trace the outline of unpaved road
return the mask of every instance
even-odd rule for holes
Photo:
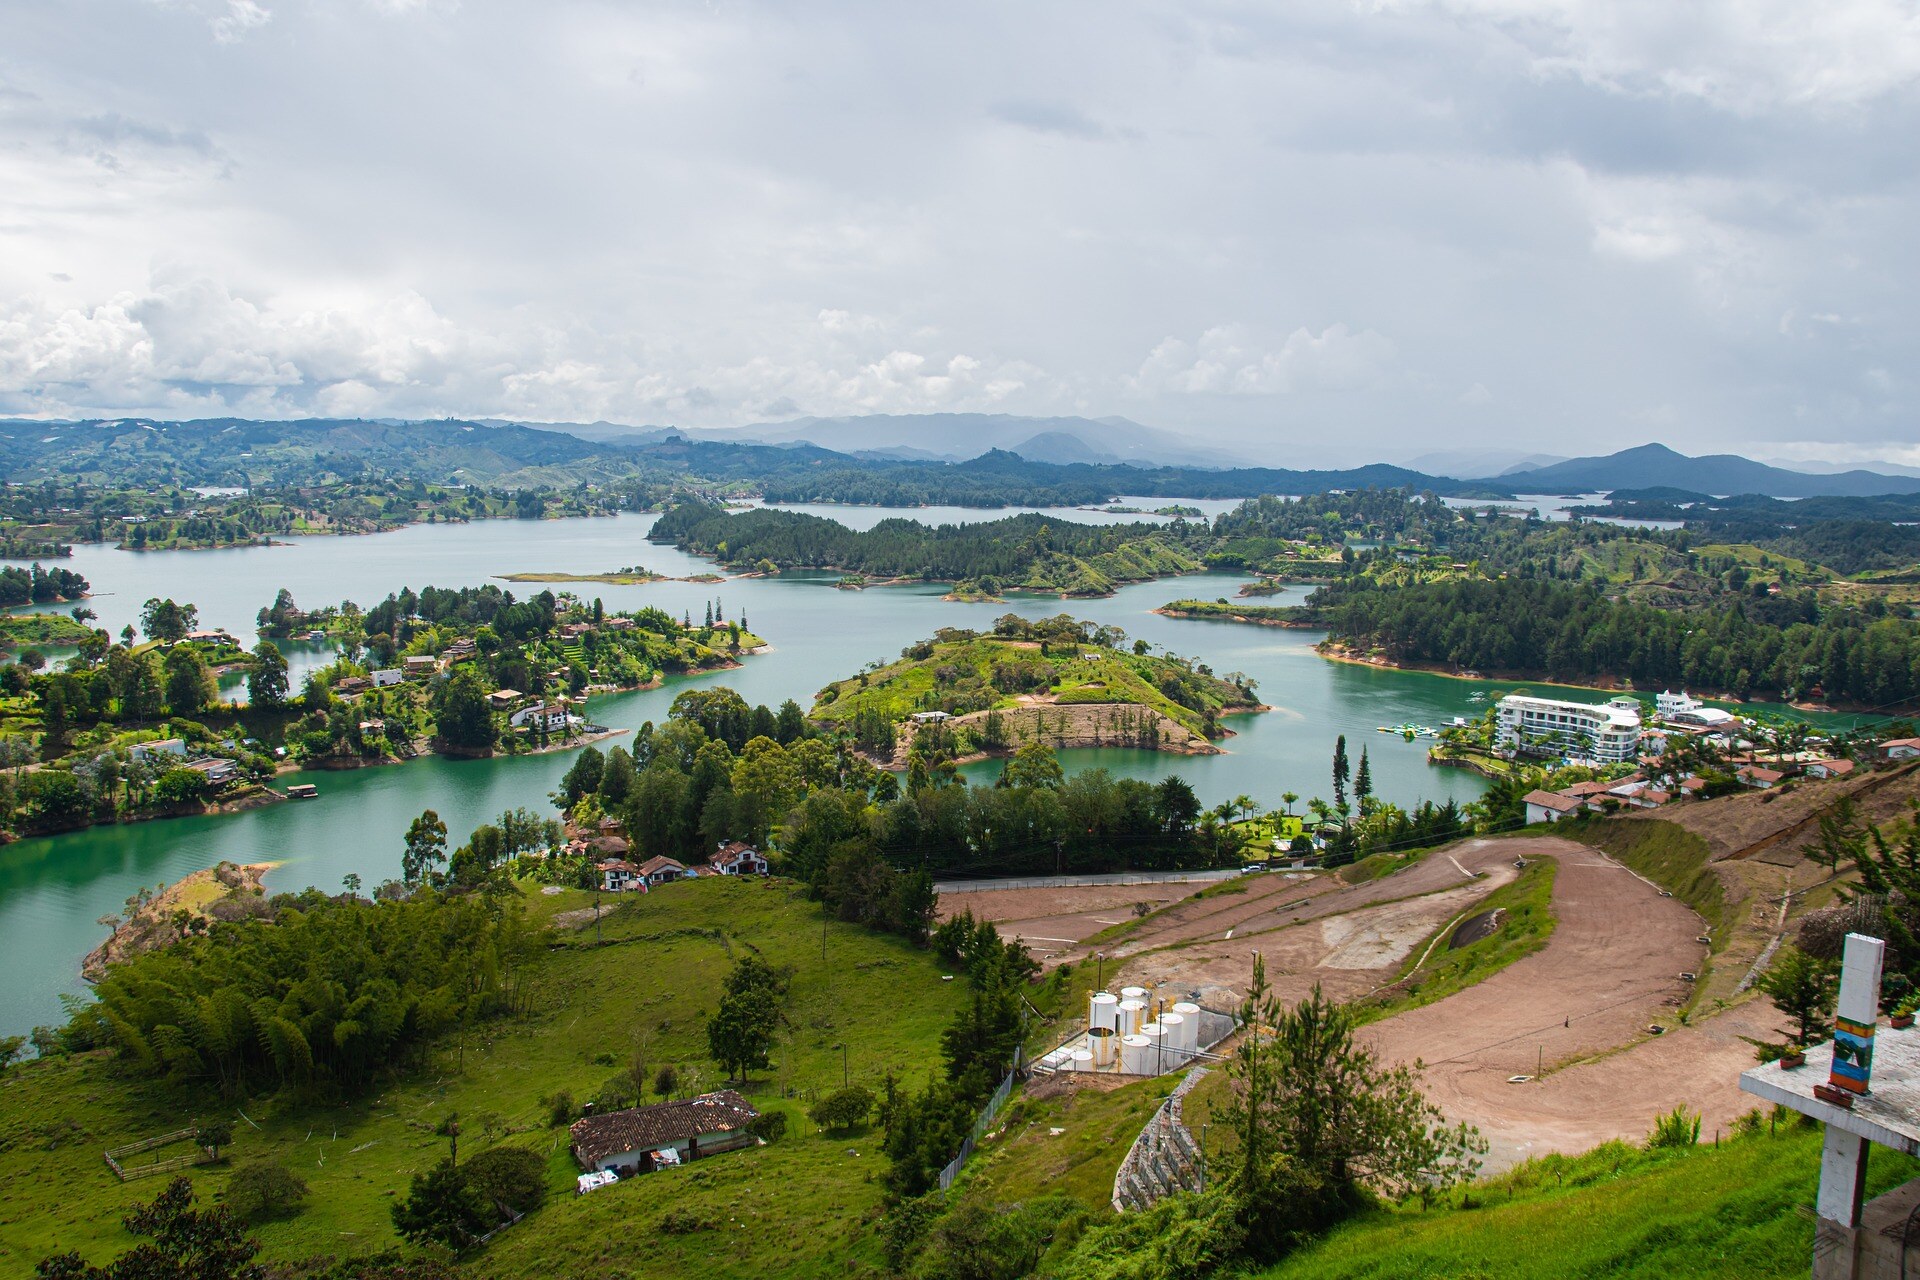
[[[1674,1010],[1689,990],[1680,973],[1702,969],[1707,947],[1695,940],[1704,924],[1692,911],[1589,847],[1551,837],[1498,842],[1504,853],[1555,857],[1559,864],[1552,901],[1558,923],[1546,947],[1448,999],[1383,1020],[1362,1033],[1390,1060],[1424,1060],[1427,1094],[1452,1117],[1477,1124],[1493,1146],[1487,1165],[1498,1169],[1547,1150],[1580,1151],[1611,1138],[1645,1136],[1657,1114],[1682,1103],[1707,1110],[1710,1125],[1740,1111],[1737,1073],[1752,1061],[1751,1049],[1737,1039],[1751,1015],[1724,1015],[1701,1028],[1675,1031]],[[1625,1050],[1656,1022],[1670,1029],[1668,1036]],[[1517,1086],[1508,1077],[1535,1074],[1545,1065],[1545,1078]],[[1554,1065],[1600,1054],[1608,1056],[1558,1071]]]

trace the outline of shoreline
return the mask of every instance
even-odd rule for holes
[[[1330,639],[1314,646],[1315,652],[1325,660],[1378,669],[1415,673],[1468,682],[1543,685],[1558,688],[1618,694],[1644,692],[1633,687],[1630,680],[1613,677],[1593,677],[1598,683],[1581,684],[1555,680],[1543,675],[1505,671],[1478,672],[1466,674],[1448,670],[1437,664],[1399,662],[1376,656],[1360,656],[1348,646]],[[1743,699],[1721,692],[1708,691],[1694,694],[1706,700],[1762,710],[1783,707],[1812,714],[1829,715],[1877,715],[1887,719],[1886,713],[1863,708],[1750,697]]]
[[[1165,606],[1149,611],[1156,615],[1183,620],[1211,621],[1297,630],[1325,630],[1325,624],[1293,620],[1260,618],[1237,614],[1218,614],[1174,609]]]
[[[111,964],[172,944],[183,935],[171,920],[176,910],[185,910],[193,920],[207,920],[209,906],[244,896],[265,897],[264,877],[282,864],[275,862],[239,864],[224,860],[213,867],[191,872],[166,886],[121,927],[83,957],[80,968],[82,978],[91,983],[99,981]]]

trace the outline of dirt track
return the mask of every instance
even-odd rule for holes
[[[1610,1138],[1644,1136],[1656,1114],[1683,1102],[1707,1109],[1710,1125],[1740,1110],[1737,1073],[1752,1061],[1750,1048],[1736,1038],[1748,1020],[1727,1015],[1698,1029],[1677,1032],[1674,1011],[1689,989],[1680,973],[1702,969],[1707,949],[1695,939],[1704,925],[1692,911],[1587,846],[1549,837],[1501,842],[1502,850],[1558,859],[1553,901],[1558,923],[1545,948],[1446,1000],[1384,1020],[1364,1033],[1391,1060],[1423,1059],[1428,1093],[1451,1117],[1476,1123],[1493,1145],[1488,1165],[1498,1169],[1545,1150],[1582,1150]],[[1668,1036],[1628,1049],[1655,1021],[1669,1029]],[[1513,1075],[1535,1075],[1544,1063],[1545,1079],[1519,1085],[1506,1082]],[[1557,1071],[1554,1065],[1601,1054],[1610,1056]]]

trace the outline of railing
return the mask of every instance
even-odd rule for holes
[[[949,1189],[980,1140],[991,1127],[1008,1098],[1023,1069],[1023,1055],[1017,1047],[1012,1067],[991,1096],[970,1131],[959,1152],[939,1174],[938,1185],[942,1191]]]
[[[164,1173],[212,1161],[214,1157],[211,1148],[196,1146],[194,1151],[186,1155],[129,1168],[123,1162],[126,1157],[180,1142],[194,1140],[198,1129],[190,1127],[184,1129],[108,1149],[103,1154],[105,1161],[121,1181]]]

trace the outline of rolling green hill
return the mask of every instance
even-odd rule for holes
[[[839,1276],[877,1272],[880,1247],[868,1225],[880,1202],[878,1133],[819,1136],[803,1113],[811,1098],[852,1080],[878,1090],[887,1071],[914,1086],[939,1064],[938,1033],[965,998],[965,983],[944,982],[936,959],[898,939],[830,922],[787,881],[717,878],[678,883],[624,900],[603,923],[599,947],[591,927],[559,930],[533,978],[531,1015],[483,1024],[440,1040],[426,1066],[343,1103],[300,1099],[288,1092],[222,1104],[209,1084],[132,1077],[104,1051],[32,1062],[0,1074],[0,1275],[27,1275],[40,1257],[71,1247],[95,1262],[133,1243],[117,1223],[125,1205],[152,1200],[165,1178],[119,1183],[101,1160],[101,1149],[218,1117],[233,1123],[232,1163],[192,1171],[202,1200],[221,1195],[232,1169],[263,1159],[287,1165],[312,1188],[304,1213],[256,1227],[268,1262],[375,1252],[397,1244],[388,1207],[448,1146],[434,1130],[450,1113],[460,1114],[462,1159],[498,1143],[529,1147],[548,1161],[548,1202],[463,1263],[473,1276]],[[681,1096],[723,1085],[706,1052],[705,1020],[733,963],[751,953],[793,971],[774,1063],[742,1089],[758,1108],[788,1113],[788,1133],[778,1141],[575,1196],[565,1128],[551,1127],[547,1098],[565,1090],[579,1104],[623,1090],[636,1058],[651,1073],[670,1064],[682,1074]],[[592,903],[579,889],[546,896],[525,885],[531,911],[545,918]],[[656,1229],[669,1209],[694,1229],[675,1234]]]

